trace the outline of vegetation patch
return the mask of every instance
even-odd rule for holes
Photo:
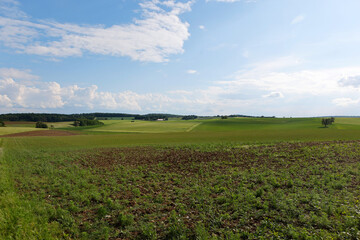
[[[11,141],[3,165],[11,169],[11,179],[16,181],[16,190],[23,200],[37,202],[42,211],[36,212],[48,224],[61,230],[60,238],[92,239],[288,239],[322,238],[327,239],[359,239],[360,218],[359,214],[360,204],[360,148],[359,141],[351,141],[288,143],[242,147],[234,145],[194,145],[190,146],[114,148],[72,149],[31,148],[23,145],[18,141]],[[2,231],[3,236],[10,236],[23,230],[18,229],[14,231]],[[16,222],[0,222],[0,226],[12,227]]]
[[[36,121],[35,128],[48,128],[47,124],[40,121],[38,121],[37,123]]]

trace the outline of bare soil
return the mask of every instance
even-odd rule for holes
[[[43,130],[39,131],[39,130],[37,131],[32,131],[26,132],[16,133],[5,135],[0,136],[1,137],[24,137],[41,136],[65,136],[80,135],[77,133],[67,131],[59,130]]]
[[[5,125],[12,125],[27,124],[34,124],[37,122],[23,121],[4,121]]]
[[[198,173],[202,169],[211,167],[210,171],[220,172],[231,167],[236,167],[242,169],[246,169],[263,167],[275,170],[281,168],[288,168],[301,162],[307,164],[322,163],[326,163],[330,157],[338,159],[343,154],[338,152],[340,150],[335,148],[334,142],[310,142],[306,143],[285,143],[273,145],[253,146],[245,148],[241,147],[215,151],[207,152],[190,149],[158,149],[151,147],[108,148],[100,149],[83,154],[77,162],[82,166],[100,169],[113,170],[121,166],[133,167],[144,166],[146,169],[157,172],[157,170],[163,171],[165,167],[167,172],[186,173]],[[306,149],[315,147],[322,149],[323,153],[316,157],[312,157]],[[338,141],[339,144],[346,143],[354,149],[359,143],[359,141],[348,141],[346,142]],[[346,159],[347,163],[359,161],[356,155]],[[209,164],[217,162],[221,164]],[[329,156],[328,152],[332,152]]]

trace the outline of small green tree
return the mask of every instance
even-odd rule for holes
[[[324,125],[325,129],[329,124],[330,126],[333,122],[332,118],[323,118],[322,121],[322,125]]]
[[[5,127],[5,123],[1,120],[0,121],[0,127]]]

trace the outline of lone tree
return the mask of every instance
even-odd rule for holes
[[[325,128],[329,125],[331,125],[335,120],[333,117],[331,118],[323,118],[322,121],[322,126],[323,124]]]
[[[0,121],[0,127],[5,127],[5,123],[1,120]]]

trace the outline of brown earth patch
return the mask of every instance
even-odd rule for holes
[[[5,125],[12,125],[27,124],[34,124],[37,122],[25,121],[4,121]]]
[[[351,164],[359,161],[359,141],[336,141],[332,142],[283,143],[271,145],[251,145],[220,149],[212,151],[203,151],[187,148],[126,147],[122,148],[102,148],[79,151],[75,163],[84,168],[90,168],[103,176],[104,182],[97,183],[99,188],[106,188],[104,184],[113,176],[119,185],[111,197],[126,206],[125,213],[134,216],[136,223],[145,218],[157,225],[157,235],[166,240],[164,229],[168,229],[171,224],[171,211],[179,211],[179,203],[186,207],[187,213],[181,219],[188,229],[194,229],[197,222],[203,221],[201,214],[214,218],[227,211],[221,202],[215,203],[223,200],[226,195],[221,192],[214,192],[216,185],[220,184],[225,188],[235,190],[240,185],[241,177],[222,179],[216,179],[216,176],[229,170],[234,167],[238,169],[251,169],[255,172],[261,172],[265,169],[271,169],[275,171],[293,166],[298,166],[298,170],[314,165],[323,165],[324,169],[331,168],[334,163],[338,167],[342,164]],[[239,227],[239,217],[222,220],[222,228],[236,229],[236,228],[252,232],[256,231],[264,217],[253,213],[251,218],[246,218],[243,223],[244,227]],[[207,185],[210,192],[206,198],[196,197],[206,193],[201,192],[197,193],[196,186],[202,184]],[[82,217],[84,222],[90,222],[97,217],[95,212],[85,211]],[[207,213],[200,206],[211,206],[219,206],[219,212]],[[140,232],[134,231],[131,238],[127,237],[121,233],[113,239],[136,239]],[[247,180],[259,189],[264,183],[255,178]],[[111,216],[105,219],[110,225],[116,226],[116,216]],[[132,174],[123,176],[123,169],[139,169]],[[277,188],[288,189],[285,181],[279,180]],[[351,186],[355,189],[359,184],[358,179],[353,177]],[[299,175],[295,178],[308,179],[306,172],[300,172],[303,176]],[[304,204],[303,208],[309,206]],[[111,173],[120,170],[115,174]],[[266,181],[271,181],[265,177]]]
[[[326,164],[331,158],[337,162],[351,163],[360,160],[357,155],[341,157],[345,153],[341,152],[341,148],[336,149],[336,144],[342,144],[346,143],[349,147],[348,151],[355,151],[359,142],[357,141],[338,141],[336,142],[319,142],[297,143],[284,143],[273,145],[253,146],[224,149],[210,152],[191,149],[176,149],[172,148],[166,149],[160,149],[152,147],[140,147],[110,148],[93,150],[80,155],[77,161],[82,167],[111,170],[124,166],[135,168],[141,166],[147,169],[155,172],[164,171],[174,172],[182,174],[188,174],[197,173],[202,170],[214,172],[221,172],[232,167],[243,169],[253,169],[265,168],[275,170],[279,168],[288,168],[297,164]],[[315,157],[309,149],[315,147],[320,151]]]
[[[5,135],[0,136],[1,137],[24,137],[41,136],[65,136],[80,135],[77,133],[67,131],[57,130],[39,130],[37,131],[30,131],[26,132],[16,133]]]
[[[118,167],[125,166],[137,168],[137,167],[142,166],[153,171],[167,169],[171,172],[175,172],[179,173],[199,171],[202,163],[206,163],[224,160],[232,159],[233,157],[231,153],[220,151],[206,152],[202,152],[194,150],[184,149],[158,149],[151,147],[132,147],[128,148],[121,148],[99,149],[97,152],[87,153],[80,158],[78,162],[82,166],[87,167],[110,170]],[[223,167],[218,166],[219,170]]]

